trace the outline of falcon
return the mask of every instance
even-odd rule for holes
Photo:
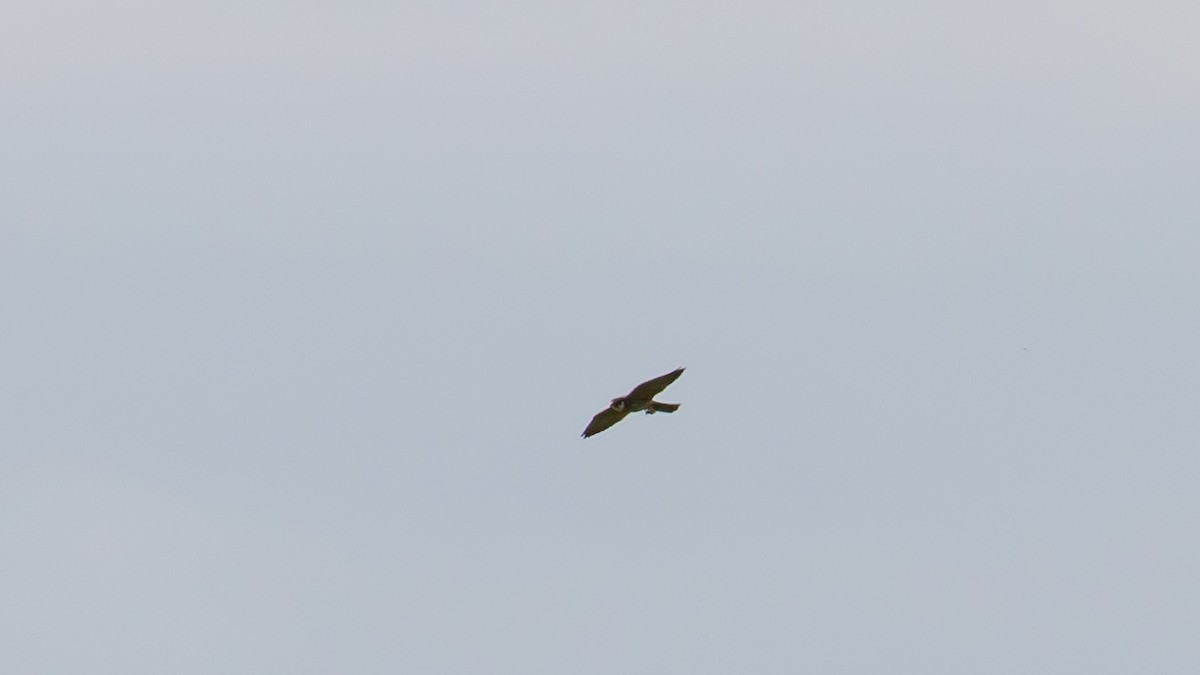
[[[652,399],[677,379],[684,372],[685,368],[678,368],[672,372],[644,382],[636,387],[627,395],[612,399],[608,407],[595,415],[581,436],[586,438],[605,430],[614,425],[630,413],[644,411],[647,415],[659,412],[673,413],[679,408],[680,404],[658,402]]]

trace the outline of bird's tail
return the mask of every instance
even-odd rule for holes
[[[680,406],[680,404],[667,403],[663,403],[655,401],[651,401],[647,412],[659,412],[674,413]]]

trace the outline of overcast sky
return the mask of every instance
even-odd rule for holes
[[[0,18],[0,672],[24,674],[502,673],[1195,674],[1200,666],[1200,7],[1194,0],[955,2],[370,2],[5,0]],[[683,405],[675,415],[635,416],[586,441],[578,434],[611,397],[681,365],[688,371],[660,397]]]

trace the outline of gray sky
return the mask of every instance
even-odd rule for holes
[[[8,0],[0,9],[0,379],[0,672],[29,674],[394,673],[1194,673],[1200,671],[1200,270],[1200,6],[1192,0],[1111,2],[507,3],[59,2]],[[680,365],[689,369],[661,398],[684,404],[676,415],[636,416],[585,442],[578,433],[612,396]]]

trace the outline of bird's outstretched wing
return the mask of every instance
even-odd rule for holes
[[[685,368],[678,368],[677,370],[650,380],[643,383],[634,388],[632,392],[626,396],[627,399],[640,401],[645,400],[649,400],[659,393],[676,380],[684,372]]]
[[[598,433],[612,426],[624,418],[628,413],[624,411],[617,411],[607,407],[606,409],[596,414],[581,435],[585,438]]]

